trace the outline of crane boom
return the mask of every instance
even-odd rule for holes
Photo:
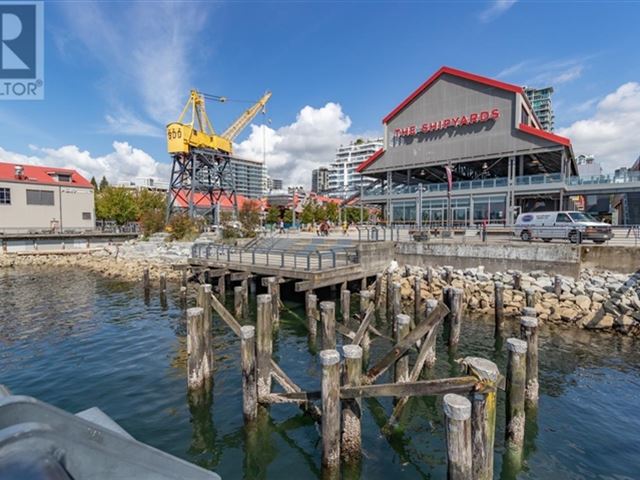
[[[246,127],[261,110],[263,110],[272,95],[272,92],[266,92],[261,99],[248,109],[234,122],[223,132],[220,136],[232,142],[238,134]]]
[[[189,99],[177,121],[167,125],[167,140],[168,150],[170,154],[183,153],[188,153],[193,149],[203,149],[217,151],[228,154],[232,153],[232,141],[264,107],[272,94],[268,92],[229,126],[222,135],[216,134],[205,111],[205,98],[222,102],[227,101],[226,97],[208,95],[192,90]],[[183,124],[183,119],[189,110],[191,111],[191,121]]]

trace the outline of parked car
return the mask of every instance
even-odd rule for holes
[[[586,240],[591,240],[595,243],[601,244],[612,238],[611,226],[594,218],[588,214],[576,211],[559,211],[557,212],[539,212],[523,213],[518,216],[513,233],[524,241],[529,241],[538,238],[546,242],[556,239],[566,239],[573,243]]]

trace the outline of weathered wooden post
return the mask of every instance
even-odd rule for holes
[[[335,313],[335,302],[329,301],[320,302],[321,321],[323,329],[323,333],[322,346],[323,350],[334,349],[336,348],[336,336]]]
[[[522,310],[522,316],[537,318],[537,314],[538,316],[536,309],[532,307],[524,307]]]
[[[393,282],[392,287],[392,312],[391,312],[393,316],[391,318],[394,322],[394,333],[398,332],[397,331],[397,325],[396,323],[397,317],[401,312],[401,286],[400,282]]]
[[[322,368],[321,395],[322,407],[322,418],[321,422],[323,451],[322,462],[323,466],[330,469],[339,468],[340,461],[340,355],[335,349],[325,349],[320,352],[320,361]],[[323,303],[334,303],[332,302],[321,302],[321,307]]]
[[[526,360],[526,378],[525,401],[525,405],[527,409],[536,409],[538,405],[539,392],[538,373],[538,320],[534,317],[522,316],[520,320],[521,328],[521,338],[526,341],[527,345]]]
[[[521,290],[521,284],[522,274],[519,272],[515,272],[513,275],[513,290]]]
[[[448,320],[449,329],[448,344],[450,347],[454,347],[458,345],[460,336],[463,308],[463,290],[459,288],[448,288],[448,295],[445,295],[445,301],[449,309]]]
[[[312,293],[308,293],[306,296],[306,313],[310,338],[315,341],[317,334],[318,310],[318,304],[316,295]]]
[[[185,290],[188,286],[188,273],[186,269],[183,269],[182,272],[181,286],[185,288]]]
[[[143,273],[143,288],[146,292],[150,290],[150,281],[149,270],[148,268],[144,268]]]
[[[211,295],[212,289],[210,284],[204,284],[199,286],[197,300],[197,306],[203,308],[203,327],[205,334],[205,349],[208,353],[209,357],[209,367],[211,372],[213,372],[214,363],[213,340],[213,332],[212,328],[213,322],[211,302]]]
[[[554,292],[557,297],[560,297],[562,293],[562,279],[560,275],[556,275],[554,278]]]
[[[241,318],[243,315],[243,291],[241,286],[234,286],[234,314],[237,318]]]
[[[243,294],[242,306],[243,310],[243,314],[248,317],[249,311],[249,281],[247,277],[245,277],[241,282],[241,286]]]
[[[187,308],[187,362],[188,384],[189,390],[197,390],[206,387],[210,381],[211,371],[209,363],[210,356],[206,349],[206,333],[204,329],[204,312],[201,307]]]
[[[501,282],[495,282],[494,287],[495,291],[494,296],[495,322],[495,327],[494,334],[495,338],[499,338],[504,330],[504,284]]]
[[[426,272],[425,278],[430,289],[433,283],[433,271],[431,267],[429,266],[428,265]]]
[[[510,463],[516,470],[521,467],[523,445],[524,441],[525,419],[525,409],[526,359],[527,345],[525,341],[514,338],[507,339],[508,358],[506,384],[506,453]]]
[[[359,460],[361,456],[361,403],[360,399],[349,399],[342,402],[342,438],[341,451],[342,457],[345,461],[350,462]],[[343,384],[347,386],[358,387],[361,383],[361,377],[363,362],[363,349],[357,345],[344,345],[343,350],[345,361]]]
[[[161,273],[160,276],[160,293],[162,294],[166,294],[167,288],[166,274],[165,273]]]
[[[445,427],[447,451],[447,480],[468,480],[472,479],[472,453],[471,430],[471,402],[465,397],[455,394],[445,394],[443,401],[443,407],[445,415]]]
[[[256,346],[256,357],[257,379],[258,399],[263,396],[271,393],[271,362],[273,343],[273,332],[271,308],[272,304],[271,296],[268,294],[261,294],[257,296]]]
[[[428,340],[425,336],[425,341],[429,341],[428,350],[425,360],[425,364],[424,368],[428,369],[432,368],[435,364],[436,360],[436,334],[432,335],[428,335]],[[426,302],[426,315],[427,317],[435,310],[438,305],[438,301],[434,299],[428,299]]]
[[[467,368],[467,373],[476,376],[483,386],[482,391],[474,392],[471,397],[472,405],[471,428],[472,432],[473,480],[493,480],[493,465],[496,416],[496,396],[499,371],[495,363],[480,357],[466,357],[462,362]]]
[[[360,290],[366,290],[367,288],[367,277],[363,277],[361,280],[361,286]]]
[[[226,276],[227,275],[223,274],[218,277],[218,292],[220,301],[224,304],[226,293]]]
[[[525,303],[526,307],[534,307],[535,303],[535,293],[533,289],[531,288],[526,288],[525,291]]]
[[[422,284],[422,280],[419,275],[415,275],[414,278],[414,320],[415,324],[419,323],[421,317],[422,311],[422,300],[421,296]]]
[[[394,375],[394,381],[397,383],[406,383],[409,379],[409,357],[406,353],[395,362]],[[411,320],[409,316],[404,314],[397,314],[396,319],[397,330],[396,337],[396,343],[398,343],[404,339],[410,332],[410,322]]]
[[[386,276],[386,306],[385,310],[387,318],[387,320],[394,320],[393,311],[393,273],[387,269]]]
[[[377,273],[376,276],[375,285],[374,283],[375,291],[375,298],[376,306],[379,306],[381,302],[382,283],[383,275],[382,273]]]
[[[271,298],[272,304],[271,310],[272,318],[272,327],[277,330],[279,328],[280,314],[279,285],[277,277],[267,277],[267,291]]]
[[[360,322],[364,321],[365,316],[367,310],[369,306],[374,300],[374,293],[367,290],[360,291]],[[368,329],[365,332],[361,342],[361,346],[363,350],[363,363],[367,362],[369,357],[371,340],[370,335]]]
[[[245,421],[251,421],[256,419],[258,406],[257,399],[256,357],[255,327],[251,325],[246,325],[241,327],[241,359],[242,379],[243,401],[243,413]]]
[[[350,317],[350,304],[351,294],[348,289],[342,289],[341,292],[341,312],[342,320],[343,324],[347,325],[349,321]]]

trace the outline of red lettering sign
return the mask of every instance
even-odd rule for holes
[[[457,117],[452,117],[427,123],[423,123],[420,127],[413,125],[402,128],[398,128],[394,129],[394,136],[412,136],[418,133],[427,133],[452,127],[459,127],[473,124],[486,122],[492,120],[497,120],[500,116],[499,108],[495,108],[490,111],[475,112]]]

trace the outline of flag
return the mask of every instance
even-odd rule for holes
[[[452,189],[452,171],[450,167],[449,166],[445,166],[445,169],[447,177],[448,191],[451,191]]]

